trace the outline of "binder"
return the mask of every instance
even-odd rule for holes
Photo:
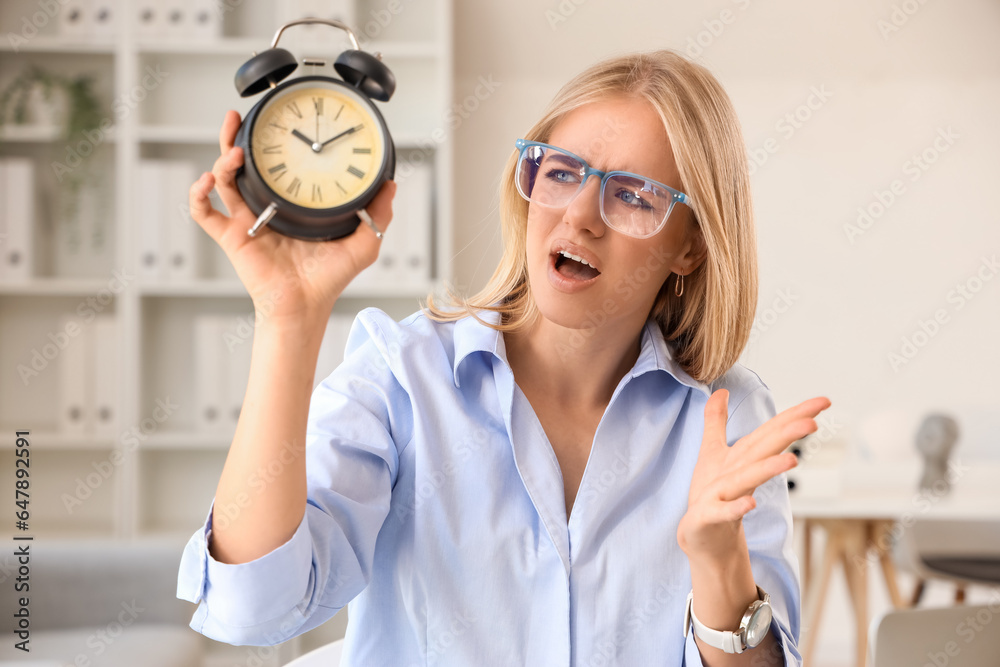
[[[59,363],[59,399],[58,427],[61,432],[78,435],[89,434],[93,430],[92,407],[89,397],[91,389],[92,367],[91,369],[93,327],[89,324],[80,323],[73,315],[65,315],[59,319],[59,333],[67,336],[65,347],[60,350]],[[77,334],[70,336],[66,333],[69,327]]]
[[[231,422],[224,418],[223,412],[226,401],[227,377],[224,363],[227,355],[224,338],[227,322],[220,316],[208,314],[194,316],[193,323],[192,353],[195,406],[195,424],[196,430],[207,433],[220,434],[226,431]]]
[[[91,0],[66,0],[57,14],[58,18],[58,31],[61,36],[78,38],[87,36],[88,30],[89,16],[92,4]]]
[[[402,250],[400,254],[398,278],[401,284],[427,284],[431,277],[431,261],[433,174],[430,164],[413,165],[413,170],[399,186],[398,194],[402,195],[401,208],[403,224],[398,235],[402,238]]]
[[[333,313],[328,321],[321,344],[313,385],[314,389],[338,366],[342,363],[348,335],[355,318],[353,315],[346,315]]]
[[[33,242],[33,231],[35,224],[35,163],[29,158],[11,157],[3,160],[3,198],[0,203],[3,210],[0,214],[0,249],[2,256],[0,275],[4,280],[25,281],[32,277],[34,253]]]
[[[113,37],[118,28],[117,8],[115,0],[87,0],[89,4],[85,22],[85,29],[89,35],[99,38],[106,39]]]
[[[222,34],[221,27],[221,11],[217,0],[190,0],[190,18],[188,31],[190,38],[195,40],[210,41],[220,38]]]
[[[0,283],[6,279],[7,253],[10,247],[9,236],[7,229],[7,215],[6,206],[0,203]],[[0,159],[0,202],[7,202],[7,197],[6,160]]]
[[[164,169],[162,161],[154,160],[140,160],[138,168],[134,220],[138,227],[137,242],[138,257],[136,262],[138,279],[147,282],[157,282],[163,279],[164,273],[162,251],[160,239],[161,218],[164,213],[164,203],[161,199],[161,182]]]
[[[118,386],[121,356],[115,317],[107,314],[99,314],[90,325],[83,325],[93,328],[93,407],[94,435],[99,438],[113,439],[118,431]]]
[[[136,35],[141,39],[154,40],[163,36],[166,30],[165,15],[166,8],[154,0],[135,0],[132,4],[132,11],[134,15]]]
[[[190,36],[189,31],[191,24],[191,15],[193,8],[193,3],[188,0],[161,0],[161,15],[163,23],[163,37],[172,40],[187,40]]]
[[[377,260],[370,268],[372,272],[372,280],[375,286],[390,290],[399,285],[397,281],[403,262],[403,256],[405,252],[406,235],[404,234],[406,223],[406,214],[402,211],[397,212],[398,201],[393,201],[393,219],[389,226],[381,243]],[[384,227],[384,222],[379,221],[377,226]]]
[[[300,18],[311,17],[338,20],[345,23],[357,33],[360,26],[355,26],[355,6],[353,0],[284,0],[276,4],[278,13],[276,22],[280,24]],[[336,45],[341,43],[349,44],[346,33],[326,26],[313,24],[298,27],[300,43],[313,46],[328,45],[332,39]],[[360,40],[364,35],[359,35]]]
[[[165,252],[165,271],[167,279],[180,280],[195,279],[197,262],[196,251],[198,226],[190,216],[188,201],[188,191],[191,185],[196,179],[196,170],[193,162],[185,161],[168,161],[163,164],[166,174],[162,182],[165,197],[160,206],[160,210],[165,224],[161,234],[165,238],[163,245]]]

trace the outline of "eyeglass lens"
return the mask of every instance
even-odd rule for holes
[[[674,201],[671,193],[641,177],[616,174],[607,178],[602,193],[601,208],[602,216],[609,226],[629,235],[646,236],[656,232],[670,211]],[[532,145],[525,148],[518,163],[517,182],[521,195],[530,201],[547,207],[560,208],[569,204],[582,188],[586,165],[573,156],[553,148]]]

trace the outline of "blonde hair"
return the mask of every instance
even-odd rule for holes
[[[730,99],[712,73],[670,49],[615,57],[596,64],[569,81],[556,95],[541,118],[522,138],[546,142],[560,120],[572,110],[589,103],[615,97],[641,98],[651,103],[663,120],[681,180],[681,190],[691,196],[694,219],[707,248],[706,260],[684,279],[683,296],[676,297],[672,280],[664,280],[650,313],[673,348],[673,356],[693,379],[709,384],[725,373],[738,359],[749,338],[757,303],[758,279],[756,240],[748,166],[741,129]],[[503,170],[500,195],[500,212],[504,250],[498,267],[485,287],[470,298],[462,298],[449,289],[450,310],[441,309],[430,294],[421,309],[434,321],[453,321],[470,316],[500,331],[518,331],[531,326],[539,313],[529,290],[526,260],[526,226],[528,203],[518,195],[514,180],[518,154],[514,151]],[[478,311],[501,312],[500,325],[487,324],[476,315]]]

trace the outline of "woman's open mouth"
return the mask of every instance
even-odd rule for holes
[[[566,292],[571,292],[584,287],[594,282],[602,273],[582,258],[571,254],[565,251],[560,251],[549,255],[549,270],[550,280],[557,289]]]

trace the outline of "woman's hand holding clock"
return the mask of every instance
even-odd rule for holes
[[[235,174],[244,161],[243,151],[233,145],[240,122],[240,115],[232,110],[227,113],[220,132],[220,155],[210,172],[206,172],[190,187],[189,200],[192,217],[225,252],[259,311],[266,311],[269,318],[311,316],[328,317],[335,301],[351,281],[377,259],[380,243],[373,230],[366,225],[360,225],[354,233],[340,239],[318,243],[266,232],[250,238],[247,233],[257,219],[243,199],[235,183]],[[391,202],[396,190],[396,183],[388,180],[365,209],[383,232],[392,218]],[[212,207],[208,195],[214,186],[229,213],[229,217]]]

